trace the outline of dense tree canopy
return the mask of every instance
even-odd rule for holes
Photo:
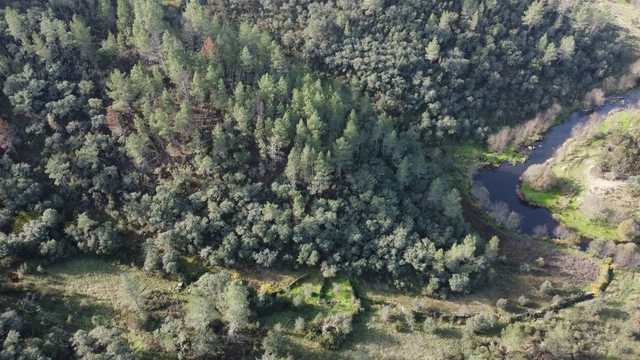
[[[0,80],[2,84],[1,144],[5,154],[0,165],[8,176],[0,180],[2,256],[40,256],[51,261],[78,252],[109,254],[144,243],[145,269],[161,268],[173,275],[182,274],[176,258],[181,254],[194,254],[214,265],[280,267],[319,266],[325,276],[381,274],[402,287],[408,278],[428,286],[431,293],[469,292],[484,282],[498,248],[473,235],[462,216],[461,192],[450,184],[450,160],[426,149],[444,138],[484,136],[488,126],[518,118],[585,91],[628,59],[622,35],[608,19],[606,11],[587,0],[566,8],[563,2],[405,2],[391,5],[382,1],[353,2],[263,1],[259,2],[187,1],[182,7],[164,7],[160,0],[106,0],[81,3],[23,1],[1,10]]]

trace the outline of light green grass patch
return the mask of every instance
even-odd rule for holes
[[[566,197],[557,186],[546,192],[538,191],[530,187],[527,183],[523,183],[521,187],[521,191],[526,198],[535,203],[550,209],[557,209],[560,201]]]
[[[630,130],[634,128],[637,128],[640,121],[640,112],[636,111],[622,111],[611,115],[603,122],[599,125],[598,130],[603,133],[607,133],[609,131],[617,129]]]
[[[573,229],[580,235],[592,239],[620,240],[616,227],[602,222],[596,222],[586,219],[579,209],[570,205],[567,209],[557,214],[559,218],[564,224]]]
[[[42,275],[36,273],[27,276],[27,280],[35,283],[38,288],[46,288],[72,296],[86,296],[97,301],[105,301],[113,304],[117,304],[117,294],[121,274],[129,273],[148,291],[153,290],[170,291],[175,288],[176,283],[137,269],[115,263],[102,258],[87,256],[81,256],[60,262],[45,268]]]

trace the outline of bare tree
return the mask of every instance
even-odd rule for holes
[[[548,236],[548,229],[547,225],[538,225],[533,228],[533,234],[538,237],[544,237]]]
[[[580,207],[583,214],[588,220],[595,221],[601,221],[607,219],[610,212],[609,208],[605,201],[599,196],[595,194],[588,194],[584,199]]]
[[[591,108],[591,107],[603,105],[605,100],[605,95],[603,90],[599,88],[595,88],[589,92],[585,95],[584,104],[585,108]]]
[[[504,152],[511,141],[512,137],[512,132],[510,126],[505,126],[497,133],[490,135],[487,139],[487,144],[490,151],[496,153],[500,153]]]
[[[571,232],[567,226],[563,224],[559,224],[554,230],[553,233],[555,237],[559,239],[563,239],[567,238],[570,234]]]
[[[532,189],[539,191],[547,191],[557,184],[558,180],[557,177],[549,165],[543,164],[535,164],[530,166],[523,174],[522,177],[523,181],[529,185]]]

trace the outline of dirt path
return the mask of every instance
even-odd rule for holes
[[[616,188],[624,185],[624,182],[620,180],[609,180],[598,178],[593,175],[591,170],[596,165],[592,160],[588,160],[585,169],[584,179],[585,181],[585,185],[589,191],[593,191]]]

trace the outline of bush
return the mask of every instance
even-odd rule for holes
[[[634,220],[630,218],[620,223],[617,228],[618,234],[623,241],[632,241],[638,234],[640,230],[640,227],[636,224]]]
[[[544,267],[545,263],[544,259],[541,257],[537,259],[536,259],[534,263],[534,264],[537,268],[541,268]]]
[[[616,246],[615,251],[615,264],[619,266],[626,267],[630,268],[640,266],[640,252],[637,246],[633,243],[629,243],[625,244],[620,244]]]
[[[612,257],[614,256],[616,249],[616,245],[612,240],[607,241],[600,239],[595,239],[590,242],[587,251],[594,256],[599,258]]]
[[[604,300],[601,298],[597,298],[590,301],[586,302],[585,303],[585,308],[587,312],[593,315],[597,315],[601,313],[604,309]]]
[[[292,301],[294,307],[298,308],[302,306],[304,303],[304,298],[302,295],[298,295],[294,297]]]
[[[523,182],[527,184],[533,189],[539,191],[547,191],[549,190],[558,183],[558,178],[553,172],[549,165],[541,164],[535,164],[530,166],[522,175]]]
[[[413,311],[407,308],[404,311],[404,315],[405,321],[408,327],[412,330],[414,329],[415,323],[415,317]]]
[[[568,237],[571,233],[571,232],[567,226],[563,224],[559,224],[554,230],[554,236],[558,239],[564,239]]]
[[[550,294],[553,293],[554,289],[552,283],[547,280],[548,281],[544,281],[540,286],[540,291],[546,294]]]
[[[518,298],[518,304],[523,307],[528,305],[530,303],[530,299],[529,299],[525,296],[523,295]]]
[[[603,90],[599,88],[595,88],[587,93],[585,96],[583,103],[586,109],[591,108],[595,106],[599,106],[604,104],[605,100],[605,94]]]
[[[502,298],[498,300],[497,299],[496,306],[501,309],[505,309],[508,303],[508,300],[503,298]]]
[[[603,221],[607,219],[611,210],[609,208],[605,202],[602,198],[595,194],[588,194],[585,198],[580,206],[580,210],[587,220],[594,221]]]
[[[494,314],[482,313],[484,314],[479,314],[467,319],[466,324],[466,328],[470,331],[474,333],[485,332],[489,331],[494,328],[497,322],[497,318]]]
[[[519,271],[522,273],[529,273],[531,270],[531,266],[529,264],[525,263],[519,267]]]
[[[635,197],[640,196],[640,176],[631,176],[627,179],[626,184],[626,189],[627,191],[630,195]]]
[[[430,334],[434,334],[437,330],[438,325],[436,320],[431,317],[428,317],[424,320],[423,325],[423,331]]]
[[[378,314],[383,322],[387,322],[390,320],[392,312],[391,307],[388,305],[386,305],[380,309],[378,313]]]

